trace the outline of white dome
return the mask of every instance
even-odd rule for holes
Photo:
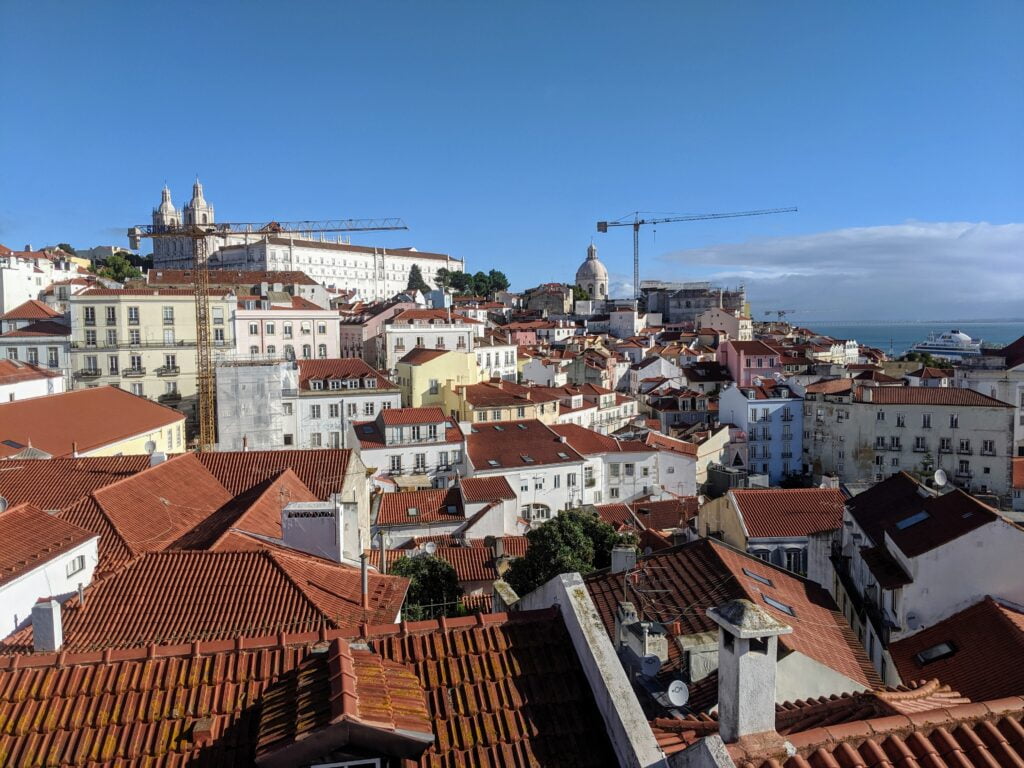
[[[608,299],[608,271],[601,261],[597,257],[597,249],[592,243],[588,248],[587,258],[578,269],[576,275],[576,284],[583,288],[592,299],[599,300]]]

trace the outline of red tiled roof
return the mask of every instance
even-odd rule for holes
[[[869,389],[860,386],[857,391],[857,398],[862,402],[885,405],[926,405],[937,406],[1013,408],[1014,406],[967,388],[951,387],[903,387],[873,387]]]
[[[479,384],[459,386],[458,390],[463,399],[472,407],[490,407],[513,406],[534,403],[548,403],[557,401],[558,397],[544,388],[523,386],[512,382],[503,381],[499,382],[484,382]]]
[[[641,501],[600,505],[596,508],[601,519],[617,527],[625,525],[644,531],[649,529],[658,530],[668,530],[687,527],[690,520],[698,515],[698,500],[695,496],[659,501]]]
[[[810,729],[835,726],[869,718],[901,714],[908,715],[969,703],[970,700],[936,680],[871,691],[847,693],[835,696],[776,704],[776,733],[787,737]],[[657,718],[651,721],[651,727],[660,748],[670,755],[683,750],[706,736],[719,732],[718,711],[708,714],[701,714],[680,718]]]
[[[194,289],[148,288],[89,288],[74,295],[84,297],[133,296],[161,296],[194,297],[195,293]],[[226,297],[230,294],[230,290],[211,288],[208,292],[208,296]]]
[[[698,452],[698,446],[692,443],[668,437],[658,432],[651,430],[646,433],[643,440],[649,445],[658,449],[665,450],[693,457],[696,457]],[[656,426],[660,427],[660,422],[655,421]]]
[[[5,320],[49,320],[56,317],[62,317],[62,313],[55,310],[44,302],[37,300],[29,300],[0,315],[0,319]]]
[[[64,510],[93,491],[141,471],[149,466],[149,457],[145,455],[134,456],[92,457],[74,459],[26,460],[7,459],[0,463],[0,492],[11,504],[30,503],[46,511]]]
[[[775,356],[780,354],[763,342],[755,340],[751,341],[745,341],[727,340],[723,345],[729,345],[735,350],[748,356]]]
[[[12,441],[23,446],[32,445],[56,457],[70,455],[75,443],[80,452],[88,452],[119,441],[184,421],[184,415],[180,412],[114,387],[101,386],[0,404],[0,441]],[[0,457],[17,453],[21,449],[0,443]]]
[[[461,262],[461,259],[444,254],[417,250],[413,248],[392,248],[384,249],[377,247],[356,245],[347,243],[340,244],[313,240],[301,240],[297,238],[272,236],[267,238],[269,243],[275,245],[293,245],[304,248],[316,248],[341,252],[375,254],[383,253],[389,256],[402,257],[407,257],[415,259],[438,260]]]
[[[840,378],[838,379],[822,380],[809,385],[805,389],[806,393],[817,394],[841,394],[851,392],[854,386],[852,379],[846,378]]]
[[[880,684],[877,674],[858,640],[828,593],[816,584],[711,539],[701,539],[638,558],[631,594],[644,594],[642,590],[656,590],[659,598],[641,607],[646,616],[670,626],[678,621],[678,634],[685,635],[716,630],[717,626],[704,611],[733,599],[748,599],[793,628],[793,633],[779,637],[780,645],[816,660],[859,684],[873,687]],[[623,577],[606,569],[585,576],[587,587],[609,633],[614,632],[614,617],[619,601],[623,599]],[[666,671],[678,669],[682,659],[676,643],[670,641]],[[793,609],[792,616],[773,607],[762,598],[764,594]],[[768,581],[770,585],[751,577],[748,572]]]
[[[923,496],[917,491],[921,486],[908,474],[901,471],[846,501],[850,513],[874,544],[882,545],[886,534],[907,557],[917,557],[998,519],[998,513],[958,488],[937,496]],[[927,513],[926,517],[902,529],[897,526],[899,522],[922,512]]]
[[[464,499],[468,503],[486,502],[490,501],[515,499],[516,495],[504,476],[492,476],[490,477],[479,477],[463,478],[459,481]]]
[[[291,469],[308,489],[313,492],[319,500],[329,500],[334,494],[342,492],[345,480],[349,475],[349,466],[352,453],[349,449],[281,450],[224,452],[203,452],[197,457],[202,464],[231,494],[236,496],[286,469]]]
[[[801,489],[733,490],[728,493],[734,501],[750,538],[800,537],[823,531],[837,529],[842,525],[845,497],[839,489],[825,488]]]
[[[299,372],[299,388],[303,390],[310,390],[310,380],[319,380],[323,381],[357,379],[373,379],[376,383],[376,389],[397,389],[396,385],[370,366],[360,358],[337,358],[333,359],[310,359],[297,361]],[[328,389],[330,384],[324,384],[324,390]]]
[[[386,447],[385,437],[375,420],[366,422],[353,422],[352,426],[362,450],[381,449]],[[445,419],[443,426],[443,435],[439,433],[436,439],[429,442],[434,445],[445,444],[461,444],[463,440],[463,435],[455,419]],[[413,421],[412,424],[432,423],[426,422]],[[385,413],[399,409],[385,409]],[[405,410],[426,410],[424,409],[401,409]]]
[[[0,515],[0,585],[5,584],[91,539],[95,534],[28,504],[11,507]]]
[[[380,421],[386,426],[412,425],[421,424],[440,423],[447,420],[441,407],[421,407],[419,408],[400,408],[386,409],[380,413]]]
[[[413,365],[419,365],[449,353],[452,350],[436,349],[430,349],[423,347],[416,347],[403,356],[398,362]]]
[[[560,436],[540,421],[529,420],[513,422],[475,424],[470,434],[466,436],[467,452],[477,472],[483,472],[499,469],[517,469],[540,465],[579,462],[583,459],[568,443],[561,442]]]
[[[476,546],[446,546],[440,543],[431,555],[452,565],[460,583],[483,581],[492,582],[498,578],[495,562],[495,556],[492,547]],[[399,559],[418,556],[414,550],[408,548],[386,549],[387,572],[391,572],[392,567]],[[382,551],[378,549],[367,550],[369,564],[380,571]]]
[[[71,333],[71,327],[60,322],[47,320],[33,322],[23,327],[0,334],[0,338],[43,337],[58,337],[69,336]]]
[[[5,358],[0,360],[0,385],[11,385],[19,382],[62,377],[60,372],[34,364]]]
[[[461,498],[456,489],[430,489],[410,492],[391,492],[382,494],[376,520],[377,526],[414,525],[442,522],[456,522],[464,520],[465,516]],[[453,513],[448,512],[449,507],[455,508]],[[410,514],[409,510],[415,510],[415,514]]]
[[[241,637],[281,631],[303,632],[329,628],[356,627],[363,622],[378,623],[391,622],[401,609],[408,583],[403,578],[369,574],[369,610],[361,609],[360,569],[278,548],[251,551],[227,552],[172,551],[151,552],[86,589],[84,606],[75,596],[63,604],[64,649],[70,652]],[[0,647],[5,653],[31,650],[32,631],[30,626],[6,638]]]
[[[935,677],[977,701],[1018,694],[1024,691],[1024,666],[1020,663],[1024,656],[1024,609],[987,597],[973,605],[904,639],[890,643],[889,651],[902,679],[918,679],[922,677]],[[953,651],[950,655],[923,664],[916,658],[919,653],[942,643],[950,643]]]
[[[443,309],[404,309],[385,322],[390,325],[412,325],[418,321],[425,321],[431,323],[449,324],[449,322],[467,324],[481,324],[476,320],[465,316],[457,312],[449,312]]]
[[[575,424],[557,424],[550,427],[555,433],[564,437],[569,445],[579,453],[585,455],[629,452],[634,453],[651,453],[654,449],[642,441],[634,440],[619,440]]]

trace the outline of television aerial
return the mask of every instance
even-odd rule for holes
[[[934,483],[937,488],[942,488],[947,484],[948,480],[947,475],[943,469],[937,469],[933,476]]]
[[[667,696],[672,705],[676,707],[681,707],[687,705],[689,698],[689,693],[687,685],[681,680],[674,680],[669,686],[667,690]]]
[[[653,654],[650,654],[642,658],[641,665],[641,673],[648,678],[652,678],[656,676],[660,670],[662,662],[658,656]]]

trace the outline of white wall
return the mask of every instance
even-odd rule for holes
[[[51,377],[20,381],[8,384],[0,384],[0,403],[65,392],[65,379],[61,376]]]
[[[60,600],[76,592],[79,585],[86,586],[91,583],[94,571],[98,561],[98,535],[54,558],[0,587],[0,637],[7,635],[30,621],[32,607],[40,597],[54,597]],[[69,576],[67,572],[68,565],[79,556],[84,556],[85,568]]]

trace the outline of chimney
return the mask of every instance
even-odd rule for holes
[[[860,387],[861,399],[862,402],[868,403],[872,402],[872,391],[871,387]]]
[[[777,650],[778,636],[792,632],[792,628],[776,619],[766,611],[748,600],[738,599],[707,610],[708,616],[719,625],[718,678],[719,731],[723,742],[730,744],[753,734],[775,733],[775,711]]]
[[[76,458],[78,457],[78,451],[77,442],[73,440],[72,445],[72,456]]]
[[[248,451],[248,439],[247,435],[243,435],[242,440],[242,451],[244,452]]]
[[[154,467],[166,461],[167,457],[166,453],[155,451],[149,456],[149,466]]]
[[[503,537],[499,536],[494,538],[494,549],[495,557],[499,558],[503,557],[505,553],[504,548],[504,544]]]
[[[635,567],[637,558],[635,548],[628,546],[615,546],[611,553],[611,573],[620,573],[631,569]]]
[[[33,651],[38,652],[51,652],[60,650],[63,643],[61,604],[53,598],[42,598],[32,607],[31,621],[33,629]]]
[[[366,552],[362,547],[362,532],[360,531],[358,539],[360,550],[359,556],[361,573],[361,606],[366,611],[369,607],[368,569]],[[382,549],[381,554],[382,562],[386,557],[386,552]]]

